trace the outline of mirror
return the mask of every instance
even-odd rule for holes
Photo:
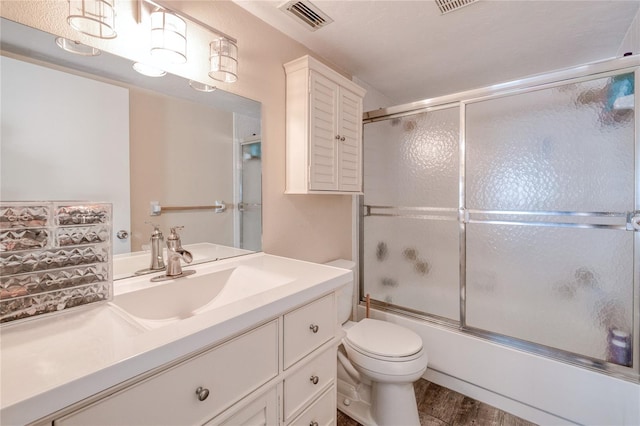
[[[167,239],[170,227],[185,226],[180,232],[183,245],[192,248],[195,263],[261,251],[261,194],[260,103],[220,90],[205,92],[194,90],[186,79],[168,74],[160,78],[145,77],[133,70],[131,61],[105,52],[93,57],[76,55],[62,50],[55,43],[56,36],[1,18],[2,137],[0,147],[0,200],[6,201],[49,200],[87,200],[113,203],[114,279],[124,278],[150,265],[149,241],[153,228],[147,222],[158,225]]]

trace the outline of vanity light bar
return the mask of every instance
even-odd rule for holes
[[[186,20],[218,36],[210,44],[210,53],[209,57],[210,67],[209,77],[214,80],[226,83],[232,83],[238,80],[238,48],[236,39],[209,25],[182,12],[178,13],[166,6],[164,2],[157,0],[138,0],[138,23],[141,23],[145,4],[152,8],[151,17],[152,44],[151,55],[163,56],[168,63],[186,63]],[[211,91],[213,86],[204,85],[204,91]],[[202,90],[197,87],[193,87],[197,90]]]
[[[152,6],[157,8],[164,9],[181,18],[185,20],[193,23],[205,29],[237,44],[237,39],[236,39],[221,31],[185,13],[181,12],[176,12],[170,7],[165,4],[166,2],[158,0],[138,0],[139,6],[138,23],[141,23],[143,3],[146,3]]]
[[[69,13],[67,19],[68,24],[75,30],[84,34],[102,39],[114,39],[117,35],[115,28],[115,17],[114,0],[68,0],[69,6]]]

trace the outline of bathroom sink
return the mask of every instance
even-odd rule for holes
[[[147,326],[153,328],[189,318],[252,295],[260,293],[292,281],[292,278],[279,274],[244,265],[239,265],[230,268],[211,272],[201,271],[189,276],[161,282],[135,290],[120,294],[116,294],[113,300],[114,304]]]
[[[130,277],[139,271],[144,271],[144,273],[157,273],[157,272],[145,270],[149,267],[151,260],[149,251],[136,252],[118,254],[113,257],[113,275],[114,279],[120,279]],[[192,264],[198,264],[203,262],[229,258],[242,255],[253,253],[252,251],[230,247],[209,243],[195,243],[182,246],[191,252],[193,256]],[[167,253],[165,247],[163,259],[167,260]]]

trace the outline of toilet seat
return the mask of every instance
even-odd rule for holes
[[[421,357],[423,350],[423,346],[422,339],[415,332],[395,324],[383,321],[366,318],[346,330],[346,335],[343,340],[350,347],[363,355],[386,362],[406,362]]]

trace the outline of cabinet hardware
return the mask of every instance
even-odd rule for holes
[[[319,326],[317,325],[311,324],[309,327],[309,328],[313,333],[317,333],[319,329]]]
[[[336,140],[340,140],[341,139],[340,135],[336,135],[335,138]]]
[[[199,401],[203,401],[207,399],[209,395],[209,390],[205,388],[201,387],[198,387],[195,392],[197,395]]]
[[[340,136],[340,141],[345,141],[346,139],[343,135],[341,138]]]
[[[319,380],[319,377],[315,375],[313,375],[310,377],[310,381],[315,385],[318,384]]]
[[[309,425],[310,426],[319,426],[318,422],[316,421],[311,421]]]

